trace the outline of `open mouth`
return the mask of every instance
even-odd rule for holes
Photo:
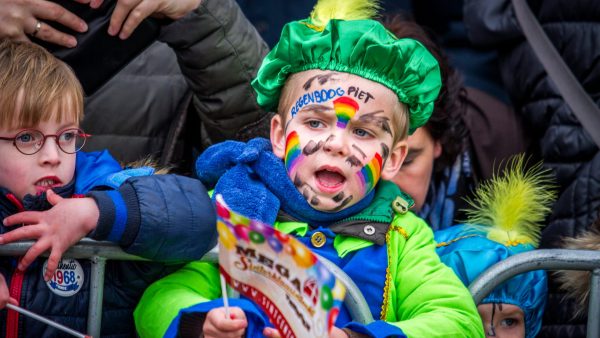
[[[44,177],[34,183],[36,190],[37,195],[39,195],[50,189],[61,186],[62,185],[62,181],[57,177],[53,176],[47,176],[49,177]]]
[[[337,191],[342,188],[346,180],[345,176],[335,169],[326,168],[316,171],[315,176],[320,190],[325,192],[332,193]]]

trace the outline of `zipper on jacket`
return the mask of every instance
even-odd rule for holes
[[[23,282],[25,273],[22,271],[15,269],[11,279],[9,291],[10,296],[19,301],[19,305],[20,305]],[[13,310],[7,309],[6,338],[18,338],[19,320],[19,313]]]
[[[24,279],[24,272],[20,271],[15,268],[11,278],[9,289],[9,295],[18,301],[20,306],[20,301],[22,290],[23,283]],[[13,310],[7,309],[6,332],[6,338],[18,338],[19,320],[19,313]],[[20,200],[10,193],[6,195],[7,199],[13,203],[17,208],[19,213],[25,210]],[[19,257],[17,260],[21,258]]]

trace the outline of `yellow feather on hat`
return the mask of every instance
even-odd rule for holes
[[[380,9],[379,0],[319,0],[310,15],[310,20],[312,24],[318,27],[325,27],[331,19],[350,20],[355,20],[372,19],[376,17],[379,10]]]
[[[466,223],[486,226],[487,238],[510,247],[520,244],[530,244],[537,248],[539,242],[542,224],[556,197],[555,185],[549,170],[543,168],[541,162],[528,169],[525,168],[526,162],[522,154],[510,159],[502,176],[496,175],[489,180],[479,185],[472,200],[467,200],[471,208],[466,211],[467,219]]]

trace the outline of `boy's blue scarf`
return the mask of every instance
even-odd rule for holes
[[[246,143],[234,141],[228,141],[209,147],[196,161],[196,174],[209,190],[214,188],[213,200],[220,193],[223,197],[225,202],[233,210],[252,219],[257,219],[268,224],[273,224],[280,209],[294,218],[314,226],[330,224],[356,214],[370,204],[374,195],[373,190],[358,203],[341,211],[335,213],[321,212],[311,207],[294,185],[288,175],[282,160],[273,153],[270,141],[263,138],[255,138]]]

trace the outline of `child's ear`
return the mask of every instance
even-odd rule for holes
[[[286,137],[284,127],[284,122],[282,119],[280,114],[276,114],[271,121],[270,138],[274,154],[279,158],[283,159],[285,155],[285,146]]]
[[[403,162],[407,154],[408,148],[408,144],[406,140],[397,142],[397,143],[393,148],[382,170],[381,174],[381,178],[385,180],[392,180],[396,175],[400,169]]]

